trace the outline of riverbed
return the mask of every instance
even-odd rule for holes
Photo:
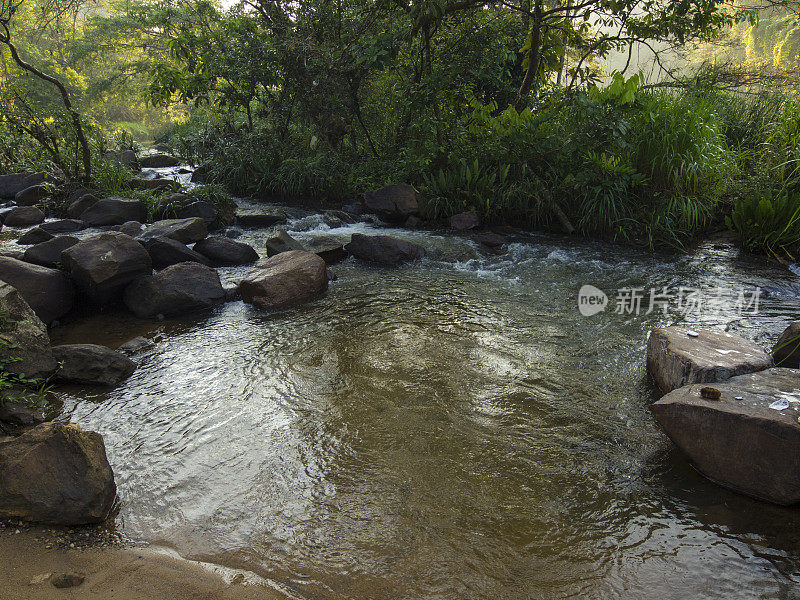
[[[686,253],[663,254],[558,236],[523,236],[499,251],[482,247],[467,236],[378,228],[370,223],[338,224],[290,208],[289,233],[302,241],[324,236],[348,241],[351,233],[384,233],[419,243],[428,250],[424,260],[391,270],[348,259],[332,268],[337,277],[323,297],[288,311],[270,313],[233,301],[208,313],[163,321],[142,321],[116,311],[53,328],[53,343],[100,343],[115,347],[139,335],[150,343],[133,357],[139,365],[132,377],[109,393],[66,388],[63,417],[103,434],[121,499],[116,526],[126,539],[170,546],[185,556],[250,571],[270,581],[289,598],[332,600],[400,599],[655,598],[800,598],[800,519],[796,510],[774,507],[726,491],[696,474],[659,430],[647,407],[658,396],[643,372],[647,331],[656,326],[681,322],[725,328],[769,347],[800,310],[800,277],[722,242],[706,242]],[[607,308],[591,317],[580,314],[577,290],[589,284],[608,294]],[[263,254],[267,230],[243,230],[241,238]],[[703,302],[694,313],[673,296],[683,286]],[[223,283],[238,282],[249,267],[219,268]],[[650,307],[651,288],[660,300]],[[631,291],[641,304],[626,301]]]

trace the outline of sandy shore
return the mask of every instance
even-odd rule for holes
[[[37,540],[41,533],[35,529],[23,529],[17,534],[13,528],[0,530],[0,597],[17,600],[51,600],[55,598],[119,600],[248,599],[268,600],[280,598],[274,589],[257,581],[251,574],[181,559],[176,553],[154,548],[98,548],[94,549],[46,548],[44,542]],[[86,577],[80,586],[67,589],[57,589],[50,583],[50,576],[76,571]]]

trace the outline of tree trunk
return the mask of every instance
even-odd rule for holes
[[[522,108],[538,74],[540,53],[540,41],[542,21],[542,9],[541,0],[536,0],[534,4],[534,12],[531,27],[531,41],[527,69],[518,93],[519,96],[517,105],[518,111]]]

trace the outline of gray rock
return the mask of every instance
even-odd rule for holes
[[[127,150],[113,151],[108,151],[104,153],[103,158],[108,161],[117,162],[135,169],[140,169],[136,153],[132,150],[128,149]]]
[[[314,253],[321,257],[329,266],[342,261],[347,257],[347,252],[340,241],[335,238],[315,238],[306,243],[306,247],[309,251]]]
[[[499,234],[491,232],[481,232],[483,233],[478,233],[472,236],[473,241],[490,248],[497,248],[502,246],[509,241],[503,236]]]
[[[128,221],[119,226],[118,231],[132,237],[137,237],[141,233],[143,225],[138,221]]]
[[[690,328],[678,326],[654,329],[650,335],[647,350],[647,370],[663,393],[693,383],[706,383],[721,382],[734,376],[758,371],[773,366],[772,358],[757,345],[739,336],[713,329],[697,329],[698,337],[689,336]]]
[[[40,172],[38,173],[27,172],[7,175],[0,175],[0,199],[14,199],[18,193],[32,186],[44,183],[46,180],[46,175]]]
[[[194,262],[209,266],[210,262],[205,256],[189,248],[184,244],[174,239],[163,237],[149,239],[142,244],[150,255],[154,269],[160,269],[183,262]]]
[[[79,525],[103,522],[109,515],[115,502],[116,494],[113,472],[108,462],[102,437],[94,432],[83,431],[76,426],[57,423],[43,423],[16,437],[0,438],[0,517],[41,523],[65,525]]]
[[[772,351],[772,355],[776,366],[792,368],[800,368],[800,321],[793,321],[782,334],[776,343]]]
[[[720,392],[719,400],[707,399],[701,394],[704,384],[694,384],[675,389],[650,406],[652,412],[663,429],[700,472],[710,479],[734,490],[756,498],[783,505],[800,503],[800,429],[798,418],[797,402],[791,402],[789,408],[781,411],[768,408],[772,402],[782,399],[800,400],[800,372],[792,369],[775,368],[736,377],[712,385]]]
[[[215,266],[229,266],[247,264],[257,261],[259,257],[255,249],[251,246],[247,244],[238,242],[226,237],[216,236],[212,236],[198,242],[194,246],[194,250],[207,258]]]
[[[362,197],[363,203],[367,210],[385,219],[398,222],[404,222],[409,215],[419,213],[418,195],[413,186],[403,183],[390,185],[374,191],[365,192]]]
[[[102,305],[118,300],[127,285],[133,280],[150,273],[152,269],[151,259],[144,247],[129,236],[118,232],[107,232],[85,239],[62,252],[62,262],[73,280],[92,302]]]
[[[26,262],[8,257],[0,257],[0,279],[15,287],[22,297],[44,323],[48,324],[68,313],[74,305],[74,289],[68,278],[61,271]]]
[[[98,201],[81,213],[80,218],[88,227],[95,227],[113,225],[120,225],[129,221],[146,221],[147,212],[144,203],[139,200],[114,197],[108,197]]]
[[[162,153],[146,154],[139,157],[139,163],[142,168],[161,168],[177,166],[181,163],[178,158]]]
[[[117,349],[118,351],[127,354],[136,354],[152,346],[152,343],[147,339],[138,335],[137,337],[131,339],[121,345]]]
[[[84,229],[84,225],[83,221],[75,219],[63,219],[59,220],[46,222],[40,225],[40,228],[45,231],[52,234],[72,233]]]
[[[388,266],[394,266],[425,257],[425,249],[418,245],[384,235],[368,236],[361,234],[352,234],[351,242],[344,247],[349,253],[359,259]]]
[[[450,217],[449,224],[452,229],[459,231],[473,229],[480,224],[478,217],[472,212],[463,212]]]
[[[133,178],[128,181],[128,184],[131,188],[139,190],[151,190],[158,191],[156,190],[176,189],[180,186],[172,179],[163,179],[159,178],[155,179]]]
[[[76,219],[82,215],[87,210],[99,201],[99,198],[95,195],[91,193],[87,193],[82,195],[72,202],[67,209],[67,213],[69,217]]]
[[[242,299],[246,302],[268,310],[279,309],[299,304],[312,299],[327,289],[328,281],[325,262],[315,254],[300,250],[291,250],[276,255],[259,263],[254,269],[250,271],[240,285]]]
[[[46,231],[40,227],[34,227],[24,233],[18,238],[16,243],[20,245],[32,245],[41,243],[53,239],[53,234]]]
[[[50,268],[60,268],[62,259],[61,255],[64,250],[78,243],[79,239],[72,236],[59,236],[44,242],[35,245],[28,248],[21,258],[26,262]]]
[[[57,365],[50,348],[50,340],[45,325],[38,317],[15,288],[7,283],[0,281],[0,309],[6,318],[0,324],[0,357],[6,370],[15,374],[22,374],[32,378],[46,377],[56,370]]]
[[[207,225],[211,225],[216,219],[218,215],[217,209],[210,203],[203,201],[195,201],[177,209],[176,214],[178,218],[187,218],[198,217],[203,219]]]
[[[262,228],[269,227],[276,224],[286,222],[286,213],[281,209],[275,209],[273,210],[267,210],[257,213],[236,213],[236,220],[240,226],[247,228]]]
[[[18,192],[15,196],[14,200],[18,206],[33,206],[50,196],[49,186],[42,184],[38,184],[26,188]]]
[[[112,386],[118,384],[132,374],[136,368],[136,364],[124,355],[104,346],[89,344],[71,344],[67,345],[52,346],[52,350],[55,360],[61,365],[56,374],[59,380],[72,383]]]
[[[42,223],[45,219],[45,215],[40,209],[33,207],[20,206],[14,208],[6,214],[4,225],[12,227],[28,227]]]
[[[124,299],[125,304],[133,313],[142,318],[153,317],[158,315],[171,316],[208,308],[224,301],[225,293],[216,270],[197,263],[186,262],[171,266],[151,276],[143,277],[134,282],[125,290]]]
[[[287,233],[282,230],[267,239],[265,244],[268,257],[292,250],[305,250],[305,247],[298,241],[293,238]]]
[[[183,219],[171,219],[158,221],[149,226],[139,235],[137,239],[142,242],[156,238],[170,238],[178,241],[184,244],[188,244],[196,242],[206,237],[208,233],[207,227],[205,221],[201,218],[194,217]]]

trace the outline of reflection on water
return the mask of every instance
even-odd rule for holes
[[[800,597],[800,520],[795,510],[772,507],[734,495],[704,480],[687,465],[656,427],[646,407],[654,393],[643,374],[646,333],[653,326],[678,320],[679,314],[579,316],[576,290],[589,283],[612,294],[622,287],[694,286],[707,290],[762,286],[760,315],[740,317],[730,311],[705,314],[702,319],[769,345],[800,307],[798,278],[722,247],[707,246],[688,256],[659,256],[619,247],[543,237],[514,245],[505,253],[488,253],[463,238],[394,231],[426,246],[430,255],[420,263],[393,270],[368,267],[351,259],[334,268],[339,277],[325,296],[305,306],[272,315],[236,301],[193,319],[146,323],[111,315],[55,329],[54,341],[97,341],[114,346],[138,334],[154,339],[154,345],[136,357],[140,367],[127,383],[107,394],[71,395],[65,406],[72,420],[104,434],[122,502],[119,525],[132,538],[169,542],[183,553],[254,571],[277,582],[289,597],[322,599],[591,598]],[[296,220],[297,237],[340,236],[371,229],[364,224],[332,229],[309,218]],[[262,251],[266,230],[242,236]],[[240,279],[245,268],[221,269],[225,281]]]

